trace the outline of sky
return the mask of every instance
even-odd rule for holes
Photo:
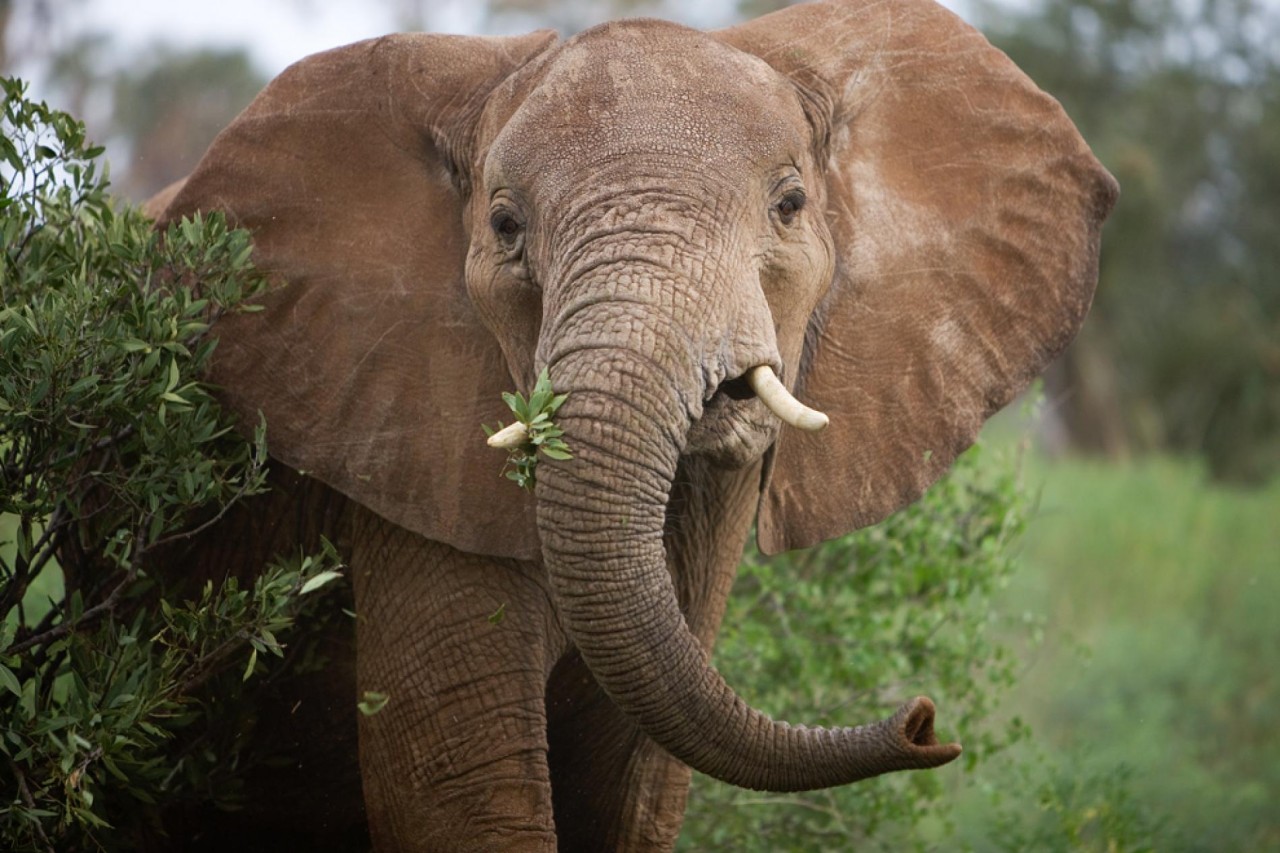
[[[39,85],[41,59],[85,34],[99,32],[109,36],[122,64],[129,64],[133,56],[140,65],[149,47],[163,40],[178,48],[203,46],[224,47],[245,46],[262,70],[272,76],[295,60],[324,49],[390,31],[395,28],[388,6],[376,3],[316,2],[264,2],[260,0],[213,0],[209,2],[158,2],[154,0],[73,0],[68,13],[42,26],[20,12],[9,38],[11,50],[19,55],[18,73]],[[466,3],[445,2],[453,27],[447,31],[464,32],[477,22],[467,20]]]
[[[89,32],[109,34],[125,60],[163,39],[177,47],[215,46],[226,47],[245,46],[263,71],[272,76],[294,61],[314,52],[398,30],[393,2],[355,0],[214,0],[206,2],[146,0],[64,0],[68,14],[55,14],[55,21],[37,26],[22,12],[27,4],[18,3],[18,15],[9,38],[10,48],[25,60],[18,66],[21,76],[38,79],[39,58]],[[431,31],[468,34],[485,31],[484,4],[471,0],[439,0],[423,4]],[[682,3],[678,16],[695,25],[716,26],[729,21],[733,0],[698,0]]]
[[[9,39],[10,51],[19,57],[18,74],[33,82],[33,93],[41,97],[40,58],[91,31],[110,35],[120,63],[141,62],[148,47],[163,39],[178,47],[214,46],[221,47],[245,46],[263,72],[272,77],[291,63],[311,53],[397,30],[395,6],[416,5],[426,8],[430,30],[465,34],[485,31],[484,4],[475,0],[437,0],[412,4],[406,2],[357,0],[175,0],[61,0],[55,3],[54,21],[37,26],[23,12],[28,5],[19,0]],[[734,0],[667,0],[675,18],[693,26],[716,27],[731,22]],[[944,0],[943,4],[965,15],[965,0]]]
[[[391,3],[308,0],[216,0],[209,2],[156,2],[152,0],[85,0],[82,27],[110,32],[124,45],[140,49],[163,38],[181,46],[247,46],[264,71],[273,74],[305,55],[357,40],[385,34],[396,29]],[[432,13],[432,28],[440,32],[471,33],[483,25],[482,7],[473,0],[443,0]]]

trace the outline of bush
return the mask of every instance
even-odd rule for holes
[[[249,441],[234,432],[198,374],[213,350],[210,323],[264,287],[249,263],[250,238],[215,216],[184,222],[160,236],[137,210],[112,206],[98,161],[103,149],[91,146],[79,121],[26,99],[23,83],[3,80],[5,98],[0,141],[0,219],[5,253],[0,275],[0,497],[0,678],[0,848],[16,850],[127,849],[166,803],[186,795],[234,798],[235,745],[217,741],[235,722],[210,719],[208,696],[233,709],[246,683],[266,668],[259,654],[283,655],[279,635],[298,621],[310,593],[338,577],[333,549],[273,566],[248,587],[207,585],[190,601],[159,599],[152,571],[158,549],[190,534],[191,518],[216,519],[238,500],[264,489],[265,426]]]
[[[851,786],[792,795],[764,795],[696,777],[680,849],[748,851],[861,849],[873,840],[882,848],[925,848],[939,836],[949,834],[947,779],[965,773],[1027,734],[1019,719],[998,719],[999,695],[1013,682],[1018,664],[1009,641],[1002,639],[990,599],[1013,571],[1012,548],[1024,528],[1031,505],[1012,456],[989,455],[979,445],[962,456],[954,469],[918,503],[878,525],[821,546],[768,559],[750,554],[735,585],[716,656],[718,668],[755,704],[781,718],[832,725],[871,721],[889,715],[903,700],[924,692],[939,702],[939,739],[961,739],[966,751],[957,766],[937,771],[890,775]]]

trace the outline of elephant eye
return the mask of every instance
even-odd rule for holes
[[[521,232],[523,227],[521,223],[510,211],[501,209],[493,212],[490,219],[490,225],[495,234],[505,243],[510,244],[514,242]]]
[[[803,192],[796,190],[787,193],[775,206],[777,212],[781,221],[784,225],[789,225],[793,222],[796,215],[804,206],[807,199]]]

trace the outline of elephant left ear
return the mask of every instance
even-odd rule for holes
[[[763,59],[795,84],[814,130],[817,159],[825,168],[828,222],[836,248],[836,276],[809,329],[796,389],[800,400],[830,415],[831,427],[819,434],[786,430],[776,448],[772,477],[763,493],[758,526],[760,546],[768,553],[803,547],[878,521],[919,497],[975,439],[985,419],[1009,402],[1076,336],[1096,286],[1101,227],[1118,194],[1117,184],[1092,154],[1063,110],[975,30],[930,0],[848,0],[796,6],[716,34],[727,43]]]
[[[471,303],[464,278],[468,241],[464,218],[477,123],[493,91],[548,49],[558,37],[545,31],[515,38],[406,34],[360,42],[305,58],[277,77],[215,141],[186,183],[166,190],[149,206],[162,226],[199,211],[223,210],[231,222],[253,232],[253,260],[274,282],[257,313],[228,313],[213,326],[218,341],[207,379],[221,387],[221,401],[251,426],[264,413],[271,456],[329,485],[385,518],[430,539],[475,553],[532,560],[540,553],[531,498],[501,476],[502,454],[487,447],[481,425],[511,419],[500,395],[516,385],[500,348]]]

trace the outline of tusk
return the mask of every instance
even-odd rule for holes
[[[805,431],[819,431],[825,428],[829,422],[828,416],[801,403],[788,392],[769,365],[760,365],[748,371],[746,377],[748,384],[769,410],[783,421],[792,426]]]
[[[487,437],[487,444],[491,447],[509,450],[515,450],[528,441],[528,430],[523,423],[517,421]]]

